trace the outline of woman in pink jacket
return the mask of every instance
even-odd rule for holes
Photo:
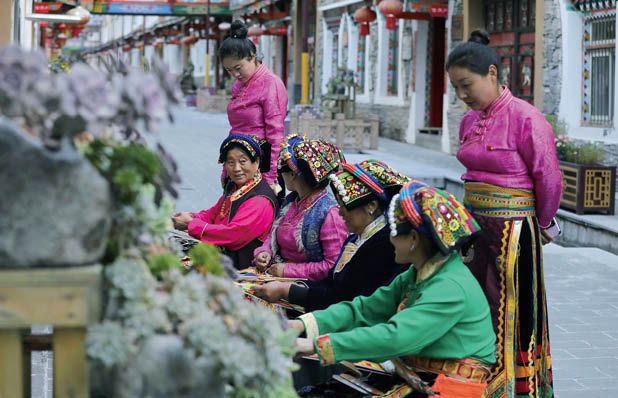
[[[550,241],[552,237],[548,230],[559,205],[562,189],[562,180],[556,156],[552,129],[541,112],[527,102],[513,96],[507,86],[500,86],[500,59],[494,50],[487,46],[489,39],[486,32],[474,31],[469,41],[458,46],[448,56],[446,67],[457,96],[472,109],[463,117],[460,128],[460,144],[457,157],[467,169],[462,178],[465,182],[464,203],[482,228],[482,233],[472,246],[463,251],[464,261],[481,284],[489,301],[494,329],[497,336],[497,365],[486,393],[488,398],[530,396],[550,398],[553,394],[547,312],[542,263],[542,242]],[[455,228],[457,220],[453,220],[443,227]]]
[[[230,134],[250,134],[265,140],[271,144],[270,165],[270,171],[262,175],[265,180],[276,193],[281,189],[277,181],[277,161],[284,136],[284,121],[287,110],[288,100],[286,89],[281,79],[270,71],[262,62],[257,59],[257,52],[255,44],[247,38],[248,30],[242,21],[238,20],[233,22],[230,36],[224,40],[219,50],[219,55],[227,72],[237,80],[232,86],[232,97],[227,109],[228,117],[231,127]]]

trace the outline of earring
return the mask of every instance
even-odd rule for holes
[[[412,252],[416,249],[416,245],[412,245],[409,250],[411,252]]]

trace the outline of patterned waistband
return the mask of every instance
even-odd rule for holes
[[[480,183],[465,183],[464,205],[467,209],[476,214],[493,217],[509,218],[510,217],[523,217],[535,215],[535,196],[532,190],[508,188],[500,187],[495,185]]]
[[[412,356],[402,357],[403,362],[415,370],[436,374],[443,374],[452,378],[466,381],[470,381],[478,383],[485,383],[489,379],[491,372],[490,365],[478,360],[470,359],[443,359],[427,358]]]

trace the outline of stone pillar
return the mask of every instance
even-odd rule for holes
[[[543,96],[544,54],[544,23],[535,23],[535,54],[534,61],[535,65],[534,78],[534,104],[538,109],[543,110]],[[542,18],[545,13],[545,1],[551,3],[553,0],[536,0],[536,18]]]
[[[558,114],[560,105],[562,85],[562,62],[563,58],[562,43],[562,29],[561,12],[560,8],[563,6],[559,0],[548,0],[545,6],[543,42],[552,43],[552,46],[543,46],[544,62],[539,63],[543,66],[542,95],[542,106],[536,105],[545,113],[554,114]]]

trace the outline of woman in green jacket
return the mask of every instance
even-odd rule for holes
[[[345,360],[352,361],[367,360],[377,362],[400,358],[409,368],[438,376],[434,388],[439,389],[442,397],[448,397],[448,391],[470,388],[471,397],[480,397],[485,388],[495,356],[495,340],[488,303],[479,284],[459,256],[456,249],[480,233],[480,228],[461,203],[448,193],[416,181],[410,181],[392,201],[389,210],[390,237],[396,252],[396,263],[413,263],[410,269],[397,277],[390,285],[379,289],[369,297],[360,296],[353,300],[332,305],[328,309],[307,314],[289,323],[307,336],[296,341],[301,354],[317,353],[322,363],[326,365]]]

